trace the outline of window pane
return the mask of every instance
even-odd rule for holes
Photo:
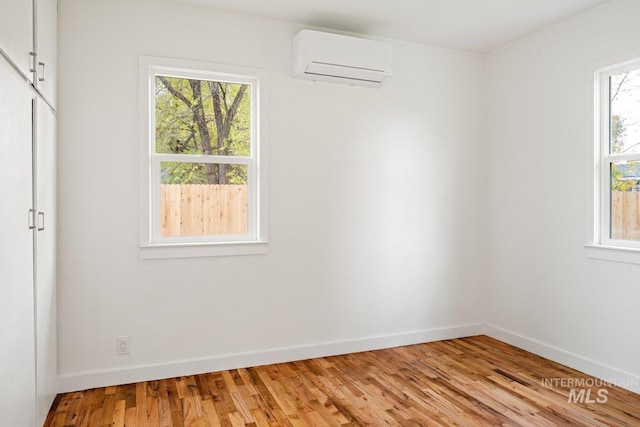
[[[239,235],[248,234],[247,183],[247,165],[161,162],[161,186],[160,209],[161,237],[184,236]]]
[[[216,81],[181,78],[165,76],[155,76],[155,144],[157,153],[239,156],[250,156],[251,136],[251,86],[247,84],[231,83]]]
[[[621,72],[610,77],[610,148],[610,153],[616,154],[627,153],[640,153],[640,70],[636,70]]]
[[[640,240],[640,161],[628,161],[630,162],[611,163],[611,222],[610,237],[613,239],[626,240]]]

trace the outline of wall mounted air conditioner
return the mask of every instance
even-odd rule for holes
[[[392,47],[390,43],[310,30],[302,30],[294,36],[293,41],[292,61],[294,77],[305,79],[371,87],[379,87],[392,75]]]

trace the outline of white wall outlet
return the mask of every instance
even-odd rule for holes
[[[117,339],[117,353],[118,355],[122,355],[129,354],[130,352],[130,336],[126,335],[128,336],[118,336]]]

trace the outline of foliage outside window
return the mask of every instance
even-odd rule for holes
[[[148,222],[143,225],[148,235],[141,240],[151,245],[257,242],[264,241],[264,231],[260,229],[260,140],[259,105],[260,77],[253,75],[226,72],[229,67],[207,64],[194,71],[193,62],[181,69],[179,61],[141,58],[141,81],[146,92],[144,101],[148,123],[146,130],[148,165]],[[172,65],[161,64],[167,61]]]
[[[601,209],[600,239],[602,244],[621,247],[640,248],[640,61],[609,69],[600,73],[600,140],[599,157],[600,195],[599,200]]]

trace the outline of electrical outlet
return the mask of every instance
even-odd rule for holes
[[[130,336],[118,336],[117,339],[117,353],[118,355],[122,355],[129,354],[130,352]]]

